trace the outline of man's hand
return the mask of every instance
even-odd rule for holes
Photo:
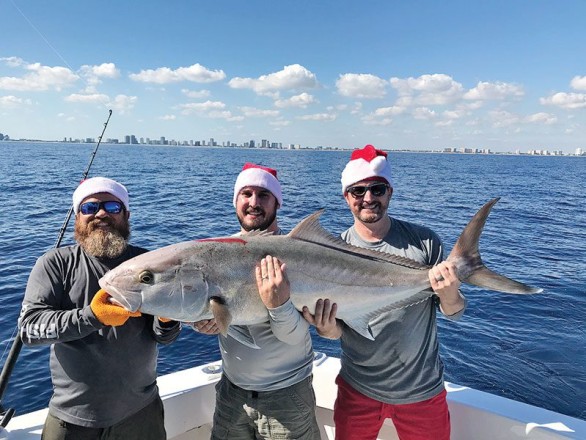
[[[96,317],[102,324],[110,326],[121,326],[131,317],[138,317],[142,315],[139,311],[131,312],[118,305],[114,304],[110,301],[110,296],[104,289],[100,289],[95,295],[90,304],[90,308]]]
[[[318,299],[315,306],[315,311],[314,315],[310,314],[308,307],[304,306],[302,310],[303,316],[310,324],[315,326],[318,334],[324,338],[333,339],[337,339],[341,337],[342,333],[342,326],[336,321],[337,304],[332,302],[328,299]]]
[[[444,261],[439,264],[431,268],[428,273],[430,283],[432,288],[439,298],[442,312],[446,315],[452,315],[462,310],[466,304],[459,290],[461,283],[457,276],[456,268],[453,262]]]
[[[281,263],[277,258],[267,255],[256,268],[255,272],[258,290],[261,298],[266,307],[272,309],[282,305],[290,298],[290,284],[285,271],[287,266]]]
[[[194,330],[200,333],[210,335],[215,335],[220,333],[219,327],[218,328],[214,319],[208,320],[203,320],[186,324],[191,325]]]

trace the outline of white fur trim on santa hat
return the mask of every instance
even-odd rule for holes
[[[389,164],[385,156],[378,156],[369,161],[361,158],[349,161],[342,173],[341,181],[343,193],[345,193],[348,187],[357,182],[370,178],[377,177],[385,179],[392,188],[393,186],[390,163]]]
[[[129,210],[129,197],[128,192],[125,186],[111,179],[103,177],[93,177],[82,182],[74,192],[72,197],[73,201],[74,212],[77,214],[79,210],[79,207],[83,200],[92,195],[100,193],[108,193],[119,199],[124,205],[127,211]]]
[[[249,186],[255,186],[263,188],[271,192],[278,201],[279,207],[282,206],[282,193],[280,184],[277,178],[269,172],[261,168],[250,167],[242,171],[239,175],[235,183],[234,189],[233,204],[235,208],[238,195],[242,188]]]

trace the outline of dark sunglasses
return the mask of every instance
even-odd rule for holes
[[[85,202],[80,205],[80,212],[85,215],[93,215],[100,211],[102,208],[109,214],[119,214],[124,209],[122,203],[115,201],[93,202]]]
[[[355,198],[360,198],[365,196],[366,192],[370,191],[373,197],[380,197],[384,196],[389,188],[387,184],[381,183],[375,183],[377,184],[352,186],[347,188],[347,192],[351,194]]]

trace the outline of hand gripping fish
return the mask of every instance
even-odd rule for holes
[[[103,276],[98,282],[119,304],[129,310],[190,322],[214,318],[223,335],[229,334],[247,345],[255,346],[248,335],[236,330],[232,325],[249,325],[267,321],[268,313],[259,295],[255,278],[255,267],[264,256],[271,255],[286,263],[291,292],[291,301],[299,311],[305,304],[313,314],[317,298],[328,299],[338,304],[337,317],[366,338],[373,339],[368,323],[382,312],[415,304],[433,295],[427,273],[430,267],[406,258],[352,246],[324,230],[318,220],[323,211],[318,211],[303,220],[288,235],[275,235],[263,233],[249,233],[245,235],[182,242],[151,251],[126,261]],[[462,232],[448,258],[455,263],[458,277],[462,282],[502,292],[518,294],[539,293],[541,289],[531,287],[498,274],[485,267],[481,259],[478,247],[479,238],[491,208],[499,199],[495,198],[484,205],[475,215]]]

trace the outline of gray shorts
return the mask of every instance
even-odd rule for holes
[[[223,375],[221,379],[216,386],[216,403],[211,440],[229,440],[280,439],[313,440],[320,440],[320,433],[315,414],[316,405],[311,376],[291,386],[274,391],[260,392],[245,390],[233,384]]]
[[[76,425],[64,421],[48,413],[42,433],[41,440],[166,440],[166,433],[164,425],[164,412],[163,403],[158,395],[154,401],[141,410],[118,423],[110,427],[104,428],[93,428]]]

